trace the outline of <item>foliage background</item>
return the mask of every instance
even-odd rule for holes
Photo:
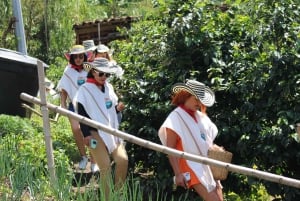
[[[177,1],[168,6],[168,14],[158,20],[144,22],[138,25],[131,30],[130,40],[120,45],[118,59],[126,69],[126,80],[120,84],[120,89],[124,89],[124,100],[129,103],[129,107],[126,111],[125,115],[128,121],[128,131],[149,140],[158,142],[157,130],[170,110],[169,101],[169,92],[172,85],[177,82],[182,82],[186,79],[194,78],[205,83],[216,91],[217,102],[209,111],[210,116],[219,128],[219,135],[216,142],[234,153],[233,163],[299,179],[299,143],[293,126],[295,122],[299,121],[299,50],[299,3],[295,1],[229,1],[225,4],[217,1]],[[148,150],[132,145],[133,153],[131,158],[136,164],[140,159],[146,167],[153,168],[161,182],[166,184],[168,180],[165,176],[169,174],[168,162],[165,157]],[[255,179],[233,174],[224,184],[229,189],[239,194],[246,191],[250,191],[251,185],[259,181]],[[280,196],[287,200],[296,199],[299,195],[299,191],[288,187],[262,181],[271,195]],[[143,153],[138,156],[134,153]]]
[[[233,163],[299,179],[300,153],[299,141],[293,125],[300,120],[299,115],[300,25],[299,2],[295,0],[214,1],[179,0],[171,1],[153,0],[151,5],[155,7],[145,11],[131,13],[124,11],[139,1],[100,1],[86,1],[82,0],[62,2],[57,0],[32,5],[36,1],[22,0],[24,21],[29,54],[45,61],[51,65],[47,76],[57,82],[66,63],[61,55],[74,43],[73,23],[119,15],[142,15],[141,21],[135,24],[130,31],[124,30],[128,37],[126,41],[116,41],[109,44],[115,51],[114,57],[125,70],[125,74],[123,80],[113,80],[116,87],[127,107],[124,113],[122,129],[139,137],[159,143],[157,130],[172,108],[169,103],[170,89],[173,84],[192,78],[203,82],[215,90],[217,103],[207,111],[209,115],[219,128],[219,135],[216,141],[234,154]],[[166,190],[170,184],[171,170],[165,156],[128,143],[127,147],[130,159],[131,171],[154,172],[153,177]],[[280,197],[284,200],[295,200],[300,194],[297,189],[236,174],[231,174],[224,184],[226,190],[241,194],[253,193],[253,186],[262,183],[271,195]],[[11,14],[10,1],[5,0],[0,3],[0,9],[3,13],[0,25],[0,35],[3,36]],[[14,49],[16,43],[12,31],[1,39],[1,46]],[[147,180],[151,185],[152,180]]]

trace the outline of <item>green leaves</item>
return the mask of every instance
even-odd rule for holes
[[[284,1],[233,1],[223,4],[218,1],[190,1],[174,1],[169,7],[168,14],[162,15],[160,21],[142,22],[135,26],[130,33],[129,43],[121,47],[117,60],[126,66],[124,88],[135,91],[124,91],[124,97],[131,104],[130,111],[126,110],[126,119],[131,131],[146,139],[157,140],[157,134],[154,130],[159,128],[167,114],[172,110],[169,104],[170,89],[172,84],[183,81],[188,78],[196,79],[205,83],[215,89],[217,102],[214,106],[208,110],[210,116],[217,125],[220,131],[216,142],[233,152],[235,163],[252,167],[254,161],[258,168],[285,175],[290,175],[292,171],[287,164],[292,160],[300,161],[295,151],[300,148],[293,135],[295,131],[290,127],[295,121],[299,121],[300,110],[299,101],[300,88],[299,83],[299,34],[300,30],[299,5],[292,0]],[[152,163],[157,163],[148,152],[143,152],[145,158],[153,160],[145,162],[145,166],[151,166]],[[284,195],[284,187],[275,190],[268,187],[269,192]],[[243,193],[242,189],[237,189],[237,193]],[[297,161],[296,167],[300,165]]]

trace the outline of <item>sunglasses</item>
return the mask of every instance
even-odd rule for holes
[[[84,55],[82,54],[76,54],[72,57],[74,57],[74,59],[78,59],[76,58],[83,59],[84,57]]]
[[[109,78],[111,74],[109,73],[102,72],[96,71],[94,72],[97,72],[99,77],[101,77],[105,75],[108,79]]]

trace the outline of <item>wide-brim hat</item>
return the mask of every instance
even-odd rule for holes
[[[86,51],[93,51],[97,49],[97,46],[95,46],[94,40],[86,40],[82,42],[82,44],[84,47]]]
[[[119,66],[110,62],[105,58],[94,58],[96,59],[92,62],[85,62],[83,65],[84,70],[88,72],[92,69],[94,69],[98,71],[108,73],[115,74],[118,70],[118,68]]]
[[[96,47],[98,53],[105,53],[105,52],[109,53],[110,50],[106,45],[100,44]]]
[[[71,48],[70,52],[66,53],[65,52],[65,57],[69,60],[71,55],[74,54],[80,54],[85,53],[88,51],[86,50],[85,49],[83,45],[75,45]]]
[[[187,80],[187,82],[185,83],[178,83],[174,85],[173,84],[172,91],[175,94],[182,90],[184,90],[188,92],[200,100],[202,104],[208,107],[212,106],[215,102],[215,95],[213,91],[208,87],[204,84],[195,80]]]

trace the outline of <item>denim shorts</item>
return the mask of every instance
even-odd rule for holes
[[[74,112],[75,112],[75,109],[73,104],[72,103],[71,101],[68,106],[68,110]]]

